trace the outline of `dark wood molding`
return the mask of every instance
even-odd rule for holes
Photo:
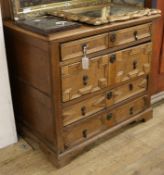
[[[152,4],[152,0],[145,0],[145,7],[151,8]]]
[[[2,18],[5,19],[11,19],[12,17],[12,13],[10,4],[9,0],[0,0],[0,2],[2,13]]]
[[[153,34],[154,32],[153,39],[153,49],[152,72],[152,83],[151,88],[152,86],[151,94],[155,94],[160,92],[163,91],[164,91],[164,80],[163,82],[164,76],[164,61],[162,52],[164,47],[164,42],[163,44],[164,38],[163,39],[164,35],[164,1],[162,0],[157,0],[156,3],[156,8],[160,8],[158,9],[162,10],[162,15],[155,23],[153,27]],[[158,35],[157,33],[158,30]]]

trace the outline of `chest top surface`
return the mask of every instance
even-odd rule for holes
[[[55,33],[48,34],[47,36],[44,36],[40,34],[30,31],[19,26],[12,21],[11,20],[7,21],[4,22],[4,26],[9,29],[13,31],[15,31],[21,34],[37,38],[44,41],[56,41],[63,42],[81,38],[103,33],[129,27],[137,25],[151,22],[154,20],[159,18],[161,16],[158,14],[156,15],[150,16],[146,16],[144,17],[126,21],[122,22],[115,22],[115,23],[98,26],[81,25],[79,28],[59,32]]]
[[[81,36],[82,38],[81,34],[87,35],[91,32],[99,33],[106,32],[105,30],[113,30],[120,27],[118,26],[127,27],[135,24],[135,22],[147,20],[149,23],[151,18],[152,20],[156,15],[160,15],[161,11],[156,9],[147,9],[143,8],[143,3],[137,4],[134,2],[129,4],[129,0],[122,4],[122,1],[100,0],[82,0],[84,1],[76,0],[29,0],[11,0],[11,8],[13,12],[13,21],[19,26],[26,29],[27,31],[31,31],[37,35],[41,34],[47,37],[40,37],[50,40],[55,40],[54,36],[58,36],[57,32],[59,32],[60,37],[73,33]],[[97,27],[91,27],[95,25]],[[74,32],[71,32],[73,28]],[[122,23],[125,22],[125,24]]]

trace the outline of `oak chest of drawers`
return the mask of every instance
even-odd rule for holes
[[[84,26],[69,31],[52,34],[47,37],[36,34],[20,28],[10,21],[5,22],[5,26],[6,42],[8,50],[8,59],[12,84],[13,96],[18,127],[27,140],[31,138],[39,143],[40,147],[42,148],[58,167],[65,165],[71,160],[101,138],[105,138],[112,132],[134,121],[141,120],[147,120],[152,118],[152,111],[150,103],[150,81],[152,46],[152,28],[153,20],[160,16],[158,15],[148,17],[144,17],[125,22],[115,23],[97,27]],[[84,55],[84,47],[86,48],[85,52],[89,58],[89,69],[83,69],[81,59]]]

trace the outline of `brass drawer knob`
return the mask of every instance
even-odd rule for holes
[[[134,31],[134,36],[135,40],[136,40],[140,39],[138,37],[138,31]]]
[[[134,114],[134,108],[132,106],[129,110],[129,114],[132,115]]]
[[[110,41],[113,42],[117,41],[116,40],[116,34],[114,33],[112,33],[110,37]]]
[[[110,100],[111,100],[113,96],[113,92],[108,92],[107,95],[107,99]]]
[[[81,113],[84,117],[85,116],[87,112],[86,111],[86,107],[84,105],[81,109]]]
[[[132,91],[134,89],[133,84],[129,84],[129,90]]]
[[[86,75],[84,75],[83,78],[83,84],[84,86],[88,85],[88,83],[89,77]]]
[[[88,136],[88,130],[86,129],[82,131],[82,134],[84,138],[87,138]]]
[[[111,120],[113,118],[113,114],[111,113],[109,114],[108,114],[106,118],[107,120]]]
[[[110,63],[113,63],[111,64],[115,63],[116,59],[116,55],[114,54],[110,56]]]

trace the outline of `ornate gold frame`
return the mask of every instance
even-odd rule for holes
[[[99,25],[114,22],[120,21],[124,21],[139,18],[144,16],[148,16],[157,14],[161,14],[161,11],[156,9],[146,9],[141,7],[137,7],[130,5],[127,4],[125,5],[117,3],[109,3],[107,4],[97,5],[89,7],[81,7],[69,9],[59,10],[53,11],[55,12],[50,12],[50,14],[58,17],[62,17],[68,19],[68,20],[77,21],[85,23],[95,25]],[[128,11],[123,13],[122,14],[120,9],[120,13],[121,14],[110,14],[111,8],[115,6],[115,7],[118,6],[121,10],[121,8],[125,7],[134,9],[133,11],[129,12]],[[95,11],[98,10],[100,11],[100,16],[98,17],[94,17],[86,14],[83,12],[94,12]]]
[[[20,4],[20,0],[11,0],[11,6],[13,9],[13,19],[16,20],[28,19],[29,18],[38,16],[46,14],[50,14],[59,17],[63,17],[69,20],[82,22],[85,23],[95,25],[99,25],[112,22],[129,20],[131,19],[138,18],[143,16],[147,16],[156,14],[160,14],[161,12],[160,10],[146,9],[140,7],[136,7],[139,9],[132,11],[134,12],[127,12],[123,14],[111,15],[110,13],[110,9],[113,5],[122,7],[128,7],[127,3],[126,5],[121,4],[111,3],[111,0],[67,0],[64,2],[56,2],[53,0],[54,2],[46,4],[30,6],[28,7],[22,8]],[[95,17],[81,13],[81,14],[78,12],[93,12],[97,10],[97,9],[101,11],[100,16],[101,17]],[[135,8],[135,6],[129,5],[133,8]]]

